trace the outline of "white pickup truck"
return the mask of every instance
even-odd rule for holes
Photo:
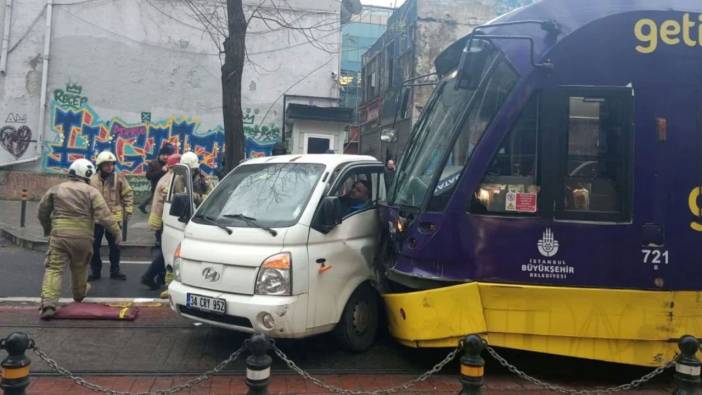
[[[223,179],[198,208],[193,204],[191,182],[172,182],[164,209],[162,245],[167,265],[173,268],[175,279],[169,286],[171,307],[179,314],[189,319],[244,332],[261,332],[276,338],[300,338],[333,330],[342,347],[354,351],[366,350],[373,343],[378,327],[381,301],[374,287],[375,276],[373,261],[379,236],[377,202],[385,198],[384,166],[373,157],[344,155],[287,155],[253,159],[242,163]],[[191,181],[190,170],[185,166],[175,166],[173,177]]]

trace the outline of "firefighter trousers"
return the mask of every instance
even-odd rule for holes
[[[93,244],[91,238],[79,238],[57,237],[51,236],[49,239],[49,246],[45,262],[45,270],[42,287],[41,298],[42,307],[50,306],[57,307],[61,291],[64,269],[67,263],[70,267],[72,278],[72,291],[74,300],[78,301],[83,299],[86,295],[87,273],[87,269],[93,253]]]

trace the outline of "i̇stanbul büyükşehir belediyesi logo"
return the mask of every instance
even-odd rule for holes
[[[541,255],[545,257],[551,257],[555,255],[558,251],[559,245],[558,241],[554,239],[554,235],[550,228],[547,228],[544,232],[542,238],[538,240],[537,244],[538,250]]]

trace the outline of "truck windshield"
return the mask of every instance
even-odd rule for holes
[[[455,71],[447,76],[435,91],[429,104],[415,130],[408,148],[400,162],[390,190],[389,203],[405,207],[420,208],[429,193],[445,196],[453,189],[482,134],[516,81],[516,74],[495,48],[484,43],[476,47],[476,40],[469,56],[475,57],[472,63],[484,65],[479,69],[473,68],[470,72],[479,73],[479,78],[474,75],[469,78],[482,81],[480,84],[468,84],[466,88]],[[436,173],[440,173],[437,186],[434,187]]]
[[[304,210],[325,168],[322,164],[288,163],[274,163],[272,164],[255,164],[239,166],[219,184],[199,210],[197,214],[210,218],[222,225],[234,227],[250,227],[254,226],[285,227],[295,225]],[[194,216],[193,221],[199,222]]]

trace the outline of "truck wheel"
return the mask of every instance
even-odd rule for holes
[[[342,314],[341,318],[334,331],[334,334],[340,346],[348,351],[357,352],[361,352],[366,350],[374,343],[378,328],[378,298],[376,292],[369,286],[364,284],[355,290],[347,302]]]

